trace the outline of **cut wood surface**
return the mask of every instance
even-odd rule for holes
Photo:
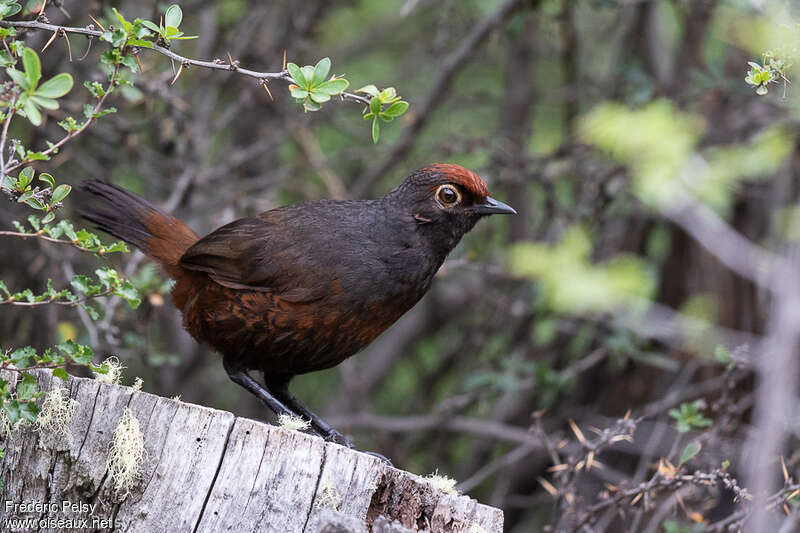
[[[432,532],[501,533],[503,512],[467,497],[445,494],[422,477],[387,466],[376,458],[308,435],[211,409],[89,379],[72,377],[66,383],[41,370],[37,375],[42,391],[61,386],[78,405],[65,435],[40,432],[30,424],[18,427],[0,441],[5,454],[2,460],[3,504],[0,508],[0,531],[45,531],[216,532],[316,532],[339,533],[428,531]],[[144,456],[138,478],[127,495],[120,495],[106,466],[113,436],[126,407],[139,422],[144,441]],[[24,524],[10,519],[35,519]],[[13,382],[14,374],[3,374]]]

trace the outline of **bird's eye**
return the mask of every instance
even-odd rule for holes
[[[442,185],[437,189],[436,196],[439,202],[444,206],[451,206],[456,204],[461,201],[461,195],[458,190],[454,187],[450,185]]]

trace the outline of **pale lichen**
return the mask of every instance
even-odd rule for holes
[[[320,508],[338,511],[341,504],[341,496],[337,490],[327,481],[326,481],[321,489],[314,506]]]
[[[102,383],[109,384],[118,385],[122,374],[122,370],[125,368],[116,356],[111,356],[104,360],[101,366],[107,367],[107,373],[102,373],[94,372],[94,378]]]
[[[144,460],[144,439],[139,422],[133,414],[130,408],[126,408],[114,431],[107,461],[107,468],[109,477],[113,484],[114,491],[121,500],[128,496],[141,474],[141,466]]]
[[[282,414],[278,416],[278,423],[282,428],[295,431],[303,431],[309,429],[311,426],[310,421],[304,419],[298,416],[287,414]]]
[[[42,403],[40,411],[36,419],[35,426],[40,436],[48,440],[55,440],[63,438],[70,446],[72,443],[69,427],[79,403],[74,399],[69,397],[69,393],[63,388],[59,386],[56,386],[47,392]]]
[[[459,493],[456,487],[457,482],[456,480],[440,474],[439,474],[438,469],[433,473],[430,474],[424,478],[442,492],[451,495],[458,495]]]
[[[4,409],[0,409],[0,436],[10,437],[13,430],[14,429]]]

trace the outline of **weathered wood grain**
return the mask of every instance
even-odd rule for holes
[[[4,502],[0,510],[0,531],[13,531],[6,518],[51,519],[22,530],[61,531],[72,525],[75,531],[109,531],[113,522],[115,532],[314,532],[345,533],[422,531],[464,533],[498,533],[502,531],[502,512],[464,496],[445,495],[421,477],[385,465],[377,459],[312,436],[235,416],[230,413],[189,404],[83,378],[71,378],[66,384],[42,371],[37,374],[43,391],[60,385],[79,403],[66,436],[40,435],[31,425],[19,427],[0,441],[5,454],[0,465],[0,474],[4,483]],[[130,494],[123,498],[115,492],[107,471],[107,459],[114,432],[126,406],[138,420],[144,437],[145,457],[139,477]],[[12,508],[14,503],[37,502],[58,505],[58,510],[49,509],[27,512]],[[62,508],[63,501],[86,508]],[[58,519],[75,521],[70,524],[53,522]],[[13,380],[13,373],[2,377]]]

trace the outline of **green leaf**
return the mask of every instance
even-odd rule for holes
[[[40,112],[30,98],[24,100],[23,109],[25,115],[31,123],[35,126],[41,125],[42,121],[42,117]]]
[[[76,241],[78,238],[73,226],[68,220],[63,220],[59,222],[58,226],[68,238],[72,241]]]
[[[53,177],[51,174],[47,173],[40,173],[39,178],[39,180],[48,183],[48,184],[51,188],[55,186],[55,182]]]
[[[35,89],[41,77],[41,64],[38,56],[34,50],[30,48],[25,48],[22,55],[22,59],[26,75],[29,81],[30,89]]]
[[[34,215],[29,215],[27,219],[35,231],[39,231],[40,227],[40,221],[38,217]]]
[[[30,359],[36,355],[36,352],[34,348],[30,346],[25,346],[27,347],[15,349],[10,355],[10,359],[13,364],[18,368],[25,368],[30,366]]]
[[[24,203],[28,201],[33,196],[34,192],[33,190],[28,190],[18,197],[17,202],[22,203]]]
[[[56,346],[57,349],[63,352],[75,363],[85,365],[91,363],[93,356],[93,352],[90,347],[83,345],[77,344],[71,340],[67,340],[67,341]]]
[[[105,248],[106,253],[121,252],[125,253],[129,252],[127,244],[122,241],[118,241],[110,245]]]
[[[54,110],[59,108],[59,105],[57,101],[51,98],[42,97],[36,94],[28,96],[32,102],[38,106],[48,109]]]
[[[53,369],[53,376],[59,378],[64,381],[68,381],[68,375],[65,369],[60,367]]]
[[[118,272],[112,268],[108,267],[104,267],[95,270],[95,273],[100,281],[107,290],[113,287],[117,287],[120,283],[120,278]]]
[[[143,22],[142,20],[142,25],[149,29],[158,34],[162,34],[161,28],[151,21],[145,20]]]
[[[0,281],[0,291],[2,291],[6,296],[6,297],[10,296],[10,293],[5,283],[1,280]]]
[[[6,3],[0,4],[0,19],[12,16],[20,11],[22,7],[15,2],[8,2]]]
[[[39,412],[39,408],[35,403],[31,402],[26,402],[19,405],[20,414],[22,418],[30,422],[34,422],[36,419]]]
[[[60,73],[43,83],[36,91],[36,95],[49,98],[58,98],[68,93],[73,88],[73,77],[68,73]]]
[[[762,85],[763,86],[759,86],[756,90],[756,93],[761,96],[765,95],[769,92],[768,91],[767,87]]]
[[[141,39],[129,39],[128,44],[129,46],[133,46],[147,48],[151,48],[153,47],[153,43],[147,40]]]
[[[319,103],[315,102],[309,98],[310,99],[306,99],[303,103],[303,106],[305,111],[317,111],[321,109],[321,105]]]
[[[172,4],[166,11],[164,19],[164,24],[167,28],[171,26],[177,28],[179,27],[182,20],[182,11],[180,7],[176,4]]]
[[[14,425],[20,420],[21,416],[19,403],[15,400],[9,401],[3,401],[3,408],[5,412],[8,419],[9,424]]]
[[[294,63],[287,63],[287,70],[295,83],[297,85],[302,88],[307,89],[309,86],[309,80],[306,79],[301,69]]]
[[[320,93],[324,93],[332,96],[337,95],[341,93],[348,87],[349,83],[346,79],[340,78],[330,80],[319,85],[314,88],[314,92]]]
[[[396,98],[396,89],[393,87],[389,87],[381,91],[379,96],[382,102],[387,102]]]
[[[297,99],[303,100],[309,96],[309,92],[308,91],[304,89],[299,87],[294,87],[290,92],[291,96]]]
[[[81,304],[81,308],[83,308],[89,315],[91,319],[96,321],[100,318],[100,314],[98,312],[92,305],[86,304]]]
[[[62,184],[57,187],[54,191],[52,195],[51,202],[53,204],[60,202],[71,192],[71,185]]]
[[[375,85],[369,84],[355,91],[358,93],[364,93],[368,94],[373,97],[379,96],[380,92]]]
[[[49,211],[41,220],[42,224],[47,224],[51,222],[55,219],[55,212],[53,211]]]
[[[382,108],[381,102],[379,97],[373,97],[370,101],[369,107],[370,111],[376,115],[381,111],[381,106]]]
[[[44,210],[45,206],[36,198],[32,197],[26,199],[24,203],[30,207],[39,210]]]
[[[399,101],[390,105],[382,114],[387,117],[392,118],[396,118],[404,114],[407,110],[409,106],[408,102],[403,101]]]
[[[124,299],[129,305],[133,309],[137,309],[141,302],[137,289],[127,280],[122,284],[122,286],[115,290],[114,293]]]
[[[373,120],[372,127],[372,136],[374,144],[378,143],[380,133],[380,129],[379,122],[377,117],[376,116]]]
[[[18,176],[17,183],[17,190],[22,191],[26,189],[28,185],[32,182],[34,175],[34,171],[32,167],[25,167]]]
[[[312,83],[314,71],[314,67],[309,65],[307,65],[300,68],[303,74],[303,76],[308,82],[308,88],[312,87],[311,81]]]
[[[317,92],[315,89],[314,91],[310,93],[310,98],[315,102],[320,104],[328,101],[332,98],[329,94]]]
[[[315,87],[320,84],[324,82],[330,70],[331,62],[329,58],[325,57],[318,62],[315,66],[313,72],[311,82],[312,87]]]
[[[714,352],[714,356],[717,361],[721,363],[730,363],[732,360],[730,353],[727,348],[723,345],[720,344],[715,347]]]
[[[681,465],[687,462],[693,458],[698,455],[702,448],[699,442],[695,441],[690,441],[686,446],[682,452],[680,457],[679,464]]]
[[[25,372],[22,381],[17,383],[16,390],[18,399],[23,400],[29,400],[34,398],[39,389],[38,382],[32,374]]]
[[[30,90],[30,84],[27,78],[24,73],[16,69],[10,67],[6,69],[7,74],[11,77],[12,80],[24,90]]]
[[[87,276],[81,274],[77,274],[73,276],[70,285],[78,291],[84,294],[89,295],[95,294],[99,291],[99,287],[93,284],[91,279]]]

